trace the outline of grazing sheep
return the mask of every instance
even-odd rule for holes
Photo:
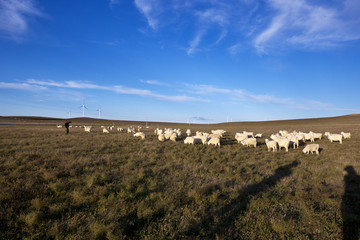
[[[211,138],[207,143],[208,145],[212,144],[213,145],[221,147],[220,146],[220,138]]]
[[[254,136],[253,132],[242,131],[244,132],[242,133],[248,136],[249,137],[250,135],[253,139],[254,137]]]
[[[57,128],[63,128],[65,126],[61,125],[57,125]]]
[[[226,131],[224,130],[219,129],[217,130],[211,130],[211,133],[214,134],[218,134],[222,136],[224,136],[222,135],[226,133]]]
[[[138,132],[136,133],[132,136],[137,137],[141,137],[141,138],[143,141],[146,137],[145,133],[141,132]]]
[[[305,154],[309,154],[311,152],[312,155],[314,151],[318,156],[319,154],[319,144],[309,144],[302,150]]]
[[[278,137],[274,135],[272,139],[278,143],[279,149],[280,151],[283,146],[286,150],[286,152],[288,152],[289,144],[290,144],[290,140],[284,137]]]
[[[255,138],[262,138],[262,135],[264,134],[259,133],[255,135]]]
[[[85,133],[86,132],[90,132],[93,127],[91,126],[84,126]]]
[[[341,132],[341,136],[342,135],[344,139],[350,139],[351,137],[351,133],[350,132],[346,133],[345,132]]]
[[[288,131],[284,130],[280,130],[279,132],[282,137],[288,137],[289,135]]]
[[[293,145],[293,147],[294,149],[299,147],[299,140],[297,136],[291,136],[288,138]]]
[[[186,137],[184,141],[184,144],[194,144],[194,138],[192,137]]]
[[[327,136],[330,142],[337,141],[341,142],[339,143],[342,144],[342,141],[343,135],[339,134],[332,134],[328,132],[327,133],[326,131],[325,136]]]
[[[219,134],[207,134],[209,135],[205,135],[209,138],[219,138],[219,139],[223,136]]]
[[[309,132],[310,133],[304,133],[305,137],[305,141],[310,140],[312,142],[316,141],[314,140],[314,136],[313,133]]]
[[[188,129],[186,131],[187,136],[189,137],[191,135],[191,131],[192,130]]]
[[[205,146],[206,142],[207,144],[209,139],[211,139],[206,136],[201,136],[203,137],[200,137],[203,145],[204,144]]]
[[[176,142],[177,136],[177,134],[175,133],[170,136],[170,141]]]
[[[277,142],[272,140],[273,141],[269,141],[268,139],[265,139],[265,141],[269,152],[272,148],[273,152],[277,151]]]
[[[235,138],[238,142],[239,143],[244,140],[248,138],[248,135],[240,133],[236,133]]]
[[[256,148],[257,142],[256,138],[248,138],[242,141],[241,142],[242,145],[246,145],[248,147],[252,145],[253,146]]]
[[[118,126],[117,131],[121,132],[125,132],[127,130],[124,128],[119,127]]]
[[[109,133],[109,130],[105,128],[103,128],[103,133]]]
[[[165,140],[165,138],[164,133],[163,135],[162,133],[158,135],[158,140],[162,142],[166,141]]]
[[[321,140],[322,138],[322,133],[315,133],[311,131],[309,133],[313,134],[314,140],[317,139]]]

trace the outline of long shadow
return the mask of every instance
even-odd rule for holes
[[[343,195],[341,208],[343,220],[343,240],[355,240],[359,239],[360,235],[359,236],[360,230],[360,176],[356,172],[353,166],[348,166],[344,169],[347,173],[344,178],[345,186],[345,190]]]
[[[273,187],[283,178],[290,176],[292,173],[292,169],[299,165],[299,161],[295,161],[290,164],[285,165],[278,168],[273,175],[262,180],[261,182],[247,186],[239,192],[238,197],[234,198],[229,204],[221,208],[214,211],[209,211],[207,215],[203,217],[201,221],[196,225],[202,227],[200,228],[205,228],[207,234],[206,239],[215,239],[217,233],[219,236],[223,236],[227,234],[227,229],[233,225],[239,215],[243,214],[246,210],[252,196],[254,196],[269,189]],[[184,234],[192,236],[197,236],[198,232],[192,229]]]

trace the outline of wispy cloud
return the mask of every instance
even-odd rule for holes
[[[311,50],[326,49],[343,44],[348,41],[360,39],[360,5],[358,0],[345,0],[341,2],[332,1],[331,3],[318,1],[300,0],[274,0],[256,1],[250,0],[208,1],[198,0],[186,1],[170,0],[166,1],[154,0],[134,0],[136,6],[146,19],[150,28],[160,32],[162,28],[185,27],[193,30],[193,38],[189,40],[186,48],[186,54],[191,55],[203,49],[210,49],[228,36],[237,36],[237,44],[233,44],[227,47],[228,52],[233,55],[239,54],[241,46],[252,46],[257,52],[270,54],[271,49],[289,49],[294,48]],[[215,43],[209,43],[208,39],[214,39],[215,34],[219,34]],[[170,21],[168,16],[176,16],[177,21]]]
[[[196,94],[204,96],[217,95],[222,99],[231,101],[233,103],[254,103],[264,105],[270,104],[283,105],[296,109],[328,109],[332,108],[332,104],[325,103],[318,101],[314,100],[294,99],[275,96],[268,94],[254,94],[242,89],[228,89],[214,86],[210,85],[199,85],[185,84],[189,93]]]
[[[47,90],[53,90],[53,88],[64,88],[84,90],[89,89],[115,92],[115,93],[127,95],[133,95],[153,98],[166,101],[181,102],[211,102],[207,99],[197,97],[185,95],[169,95],[156,93],[152,91],[145,89],[131,88],[123,86],[118,85],[112,86],[104,86],[82,81],[71,81],[59,82],[51,80],[43,80],[29,79],[22,83],[12,83],[0,82],[0,88],[7,89],[12,89],[32,91]]]
[[[191,55],[195,53],[198,49],[197,49],[205,33],[205,30],[201,30],[197,32],[195,37],[189,44],[189,46],[187,50],[187,55]]]
[[[148,23],[148,24],[153,30],[157,30],[157,29],[159,22],[158,18],[159,12],[159,4],[157,0],[136,0],[134,1],[136,6],[139,10],[145,17]]]
[[[167,83],[156,80],[140,80],[141,83],[150,84],[150,85],[165,86],[171,86]]]
[[[27,32],[28,30],[29,21],[37,17],[43,17],[45,16],[39,9],[35,1],[31,0],[0,0],[0,32],[3,36],[13,38],[17,38]]]
[[[269,5],[274,9],[276,13],[273,17],[269,26],[258,34],[254,40],[254,47],[260,52],[265,52],[268,47],[278,47],[283,44],[316,49],[336,46],[344,42],[360,38],[360,29],[358,28],[360,21],[358,16],[345,15],[349,5],[356,7],[359,14],[360,7],[359,4],[355,5],[354,0],[346,0],[343,6],[339,6],[333,7],[311,4],[306,0],[295,0],[291,1],[283,0],[269,0]]]
[[[38,91],[47,90],[48,88],[44,86],[35,85],[27,83],[14,83],[0,82],[0,89],[13,89],[18,90],[35,91],[33,92]]]

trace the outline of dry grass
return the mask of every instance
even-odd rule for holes
[[[223,128],[229,132],[220,147],[197,145],[184,145],[182,141],[160,143],[152,133],[155,127],[179,127],[184,131],[190,126],[183,124],[150,123],[151,128],[146,130],[148,137],[145,141],[125,133],[112,132],[104,135],[98,126],[90,135],[79,128],[70,128],[70,134],[66,135],[64,129],[57,129],[53,120],[53,126],[23,125],[0,125],[0,239],[70,239],[217,239],[343,239],[343,222],[353,229],[359,229],[360,209],[359,175],[355,174],[345,176],[345,166],[352,166],[356,172],[360,173],[360,116],[353,115],[337,118],[255,123],[237,123],[210,125],[190,125],[193,131]],[[316,141],[322,148],[320,155],[306,155],[301,152],[302,147],[274,153],[268,152],[264,140],[269,135],[282,129],[321,132],[351,132],[353,137],[342,144],[331,143],[326,139]],[[257,148],[247,148],[236,143],[233,137],[235,132],[245,130],[265,134]],[[116,125],[128,126],[132,123],[115,122]],[[353,230],[345,230],[354,235]]]

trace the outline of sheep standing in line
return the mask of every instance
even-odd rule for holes
[[[312,155],[314,151],[318,156],[319,154],[319,144],[309,144],[302,150],[305,154],[309,154],[311,152]]]
[[[293,147],[294,149],[299,147],[299,139],[295,136],[291,136],[288,138],[293,145]]]
[[[277,142],[273,140],[271,141],[270,141],[267,139],[265,139],[265,141],[269,152],[272,148],[273,152],[277,151]]]
[[[342,135],[344,139],[350,139],[351,137],[351,133],[350,132],[346,133],[345,132],[341,132],[341,136]]]
[[[272,135],[271,138],[275,141],[276,141],[279,147],[279,149],[280,151],[283,146],[286,150],[286,152],[288,152],[288,148],[289,148],[290,141],[289,139],[285,137],[281,137],[274,135]]]
[[[314,140],[317,139],[321,140],[322,138],[322,133],[315,133],[311,131],[308,133],[313,134]]]
[[[252,146],[254,146],[256,149],[257,142],[256,138],[248,138],[242,141],[241,142],[242,145],[246,145],[247,147]]]
[[[103,128],[103,133],[105,133],[109,134],[109,130],[107,128]]]
[[[194,144],[194,138],[192,137],[186,137],[184,141],[184,144]]]
[[[220,146],[220,138],[211,138],[207,143],[208,145],[212,144],[213,145],[221,147]]]
[[[339,134],[332,134],[328,132],[326,132],[325,135],[325,137],[326,135],[331,143],[335,141],[339,141],[341,145],[342,143],[342,141],[343,135]]]
[[[235,138],[237,141],[239,143],[244,140],[248,138],[248,135],[240,133],[236,133]]]

